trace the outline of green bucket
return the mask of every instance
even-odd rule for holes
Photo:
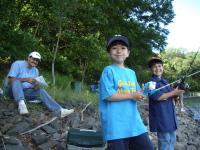
[[[72,88],[75,92],[80,93],[81,91],[81,82],[71,82],[71,86]]]

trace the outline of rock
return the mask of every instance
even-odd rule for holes
[[[197,150],[195,146],[189,146],[188,145],[187,150]]]
[[[4,134],[13,127],[13,124],[11,123],[7,123],[6,125],[2,127],[1,132]]]
[[[15,114],[12,112],[5,111],[2,113],[6,116],[13,116]]]
[[[50,141],[48,142],[40,145],[37,147],[44,150],[45,149],[51,149],[55,147],[57,143],[58,145],[58,142],[54,141]]]
[[[24,132],[30,129],[31,129],[29,124],[28,123],[24,121],[25,122],[20,122],[14,125],[12,129],[7,132],[8,135],[17,134],[18,133],[19,134]]]
[[[34,143],[38,146],[38,145],[45,144],[43,143],[47,142],[48,138],[46,135],[35,135],[37,136],[32,136],[31,139],[33,142]]]
[[[40,135],[45,134],[43,131],[39,130],[34,130],[32,133],[32,135]]]
[[[6,150],[27,150],[22,146],[18,145],[6,145],[5,148],[6,146]],[[5,150],[4,148],[0,148],[0,150]]]
[[[74,119],[74,120],[71,121],[71,124],[72,128],[78,128],[79,126],[79,120]]]
[[[64,142],[62,142],[58,144],[56,150],[67,150],[66,145],[66,143]]]
[[[51,112],[51,116],[53,117],[57,117],[59,120],[61,117],[61,111],[60,110],[56,110],[56,111]]]
[[[58,141],[62,139],[62,136],[60,134],[56,133],[54,135],[53,133],[53,138]]]
[[[38,112],[34,110],[30,110],[34,117],[32,118],[18,115],[17,106],[9,104],[5,105],[13,109],[0,109],[0,127],[2,135],[6,144],[6,149],[23,150],[35,150],[35,146],[39,148],[37,149],[48,150],[54,149],[59,150],[66,150],[66,142],[68,131],[72,128],[78,128],[96,130],[101,130],[100,113],[98,106],[93,106],[89,105],[83,113],[83,121],[79,120],[81,119],[80,111],[82,111],[88,103],[82,101],[77,99],[73,101],[70,100],[62,104],[63,107],[75,109],[75,113],[63,118],[60,118],[60,111],[50,112],[44,109],[45,112]],[[175,150],[191,150],[200,149],[200,125],[196,121],[191,118],[191,113],[186,107],[186,112],[181,112],[177,108],[178,117],[177,115],[179,127],[177,131],[177,141],[175,144]],[[149,131],[148,105],[147,101],[143,101],[138,106],[138,110],[145,125]],[[51,120],[51,119],[57,115],[57,119],[42,127],[29,133],[21,135],[19,134],[39,126]],[[157,133],[153,132],[149,132],[149,135],[156,150],[158,149]],[[2,143],[0,141],[0,150],[4,150]]]
[[[21,145],[22,147],[21,141],[14,137],[9,137],[5,138],[4,136],[4,141],[7,146],[7,144],[10,145]]]
[[[61,128],[61,124],[55,121],[54,121],[49,124],[49,125],[55,129],[57,130]]]
[[[187,145],[183,143],[179,142],[177,142],[176,141],[174,150],[186,150]]]
[[[31,126],[35,125],[34,124],[33,120],[29,117],[24,117],[23,119]]]
[[[5,120],[0,120],[0,125],[5,126],[6,122]]]
[[[45,132],[49,134],[52,134],[58,131],[53,128],[47,125],[45,126],[42,127],[42,128]]]

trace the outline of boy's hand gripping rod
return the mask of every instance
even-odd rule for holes
[[[157,91],[161,89],[171,85],[171,84],[176,83],[176,82],[182,80],[180,79],[178,80],[177,80],[171,83],[157,89],[155,89],[156,87],[156,82],[153,82],[151,81],[147,83],[145,83],[144,90],[142,93],[144,95],[148,97],[149,96],[153,94]],[[184,78],[184,79],[191,76],[196,74],[200,72],[200,71],[198,71],[185,77]]]

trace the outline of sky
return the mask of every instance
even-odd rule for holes
[[[200,0],[175,0],[171,3],[173,3],[174,11],[176,15],[174,19],[173,18],[173,23],[169,24],[166,28],[169,29],[170,33],[168,36],[167,44],[168,42],[168,44],[166,48],[172,47],[175,48],[181,48],[179,47],[185,48],[189,51],[197,52],[200,46]]]

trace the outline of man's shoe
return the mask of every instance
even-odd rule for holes
[[[21,100],[18,105],[18,110],[20,115],[27,115],[28,113],[28,111],[25,103],[24,100]]]
[[[186,112],[185,111],[182,107],[181,110],[182,112]]]
[[[60,109],[61,113],[61,118],[65,117],[74,112],[74,109],[69,109],[71,110],[65,109]]]

